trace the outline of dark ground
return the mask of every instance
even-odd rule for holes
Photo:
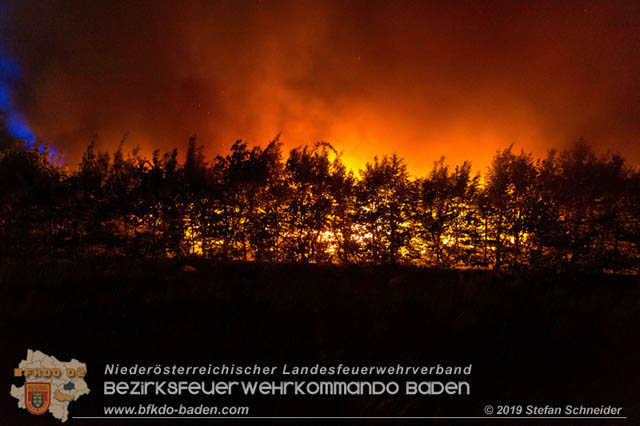
[[[594,275],[523,274],[383,267],[298,265],[220,264],[190,261],[196,272],[182,271],[184,263],[94,259],[74,261],[0,260],[2,343],[0,360],[8,379],[0,401],[0,425],[60,425],[49,413],[37,418],[18,408],[9,393],[10,384],[22,385],[21,381],[10,376],[28,349],[38,349],[63,361],[75,358],[88,364],[87,382],[92,391],[70,405],[70,416],[102,415],[104,405],[163,402],[149,397],[116,398],[101,395],[104,363],[204,365],[222,363],[276,365],[286,364],[359,365],[453,365],[474,363],[471,377],[453,378],[471,382],[471,396],[370,397],[201,397],[193,401],[195,405],[248,405],[253,416],[481,416],[485,404],[621,405],[628,420],[549,420],[403,421],[408,424],[640,425],[640,323],[640,283],[637,277]],[[136,420],[126,424],[265,424],[264,420]],[[332,421],[286,420],[282,424],[399,424],[388,420],[336,420]],[[113,420],[70,420],[68,425],[93,425],[116,424]],[[175,397],[168,402],[191,402]]]

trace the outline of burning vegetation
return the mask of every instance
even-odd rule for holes
[[[72,170],[58,166],[40,146],[29,149],[11,136],[3,135],[0,156],[0,256],[48,255],[79,256],[91,254],[154,257],[200,256],[213,259],[267,262],[412,264],[442,267],[500,267],[563,270],[574,269],[637,274],[640,268],[640,173],[625,165],[624,158],[610,153],[599,157],[583,142],[563,152],[551,152],[543,160],[526,153],[515,154],[510,147],[498,152],[484,176],[472,175],[470,162],[451,168],[441,158],[425,177],[410,177],[402,159],[395,155],[376,158],[356,174],[346,168],[338,151],[324,142],[291,150],[285,158],[278,136],[263,149],[237,140],[226,155],[208,161],[193,137],[182,163],[176,150],[146,159],[135,150],[125,156],[121,147],[114,153],[99,152],[90,143],[78,168]]]

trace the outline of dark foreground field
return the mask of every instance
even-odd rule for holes
[[[548,420],[404,421],[413,424],[574,424],[595,425],[640,424],[640,333],[640,289],[637,277],[498,273],[486,271],[451,271],[382,267],[351,267],[300,265],[221,264],[189,262],[197,270],[184,271],[184,263],[95,259],[80,261],[3,260],[0,265],[2,349],[0,359],[8,381],[20,385],[20,381],[11,377],[13,369],[25,357],[27,349],[38,349],[63,361],[75,358],[87,363],[87,381],[92,392],[70,405],[70,416],[100,416],[104,405],[162,402],[148,397],[115,398],[102,396],[103,368],[106,363],[133,364],[176,363],[186,365],[230,364],[293,365],[395,365],[474,364],[471,377],[453,378],[471,382],[471,396],[369,397],[199,397],[193,404],[250,406],[252,416],[482,416],[485,404],[620,405],[630,420]],[[17,408],[6,383],[1,399],[1,425],[38,425],[61,424],[48,414],[36,418]],[[264,423],[268,420],[130,420],[128,424],[211,424]],[[398,420],[282,420],[286,424],[398,424]],[[114,420],[81,420],[70,418],[67,424],[114,424]]]

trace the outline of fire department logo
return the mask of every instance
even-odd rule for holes
[[[49,408],[51,401],[51,382],[25,382],[25,405],[28,412],[32,414],[39,415],[45,413]]]
[[[90,392],[85,379],[87,372],[87,365],[75,359],[67,362],[59,360],[40,351],[28,350],[26,359],[22,360],[14,370],[14,377],[25,379],[22,386],[11,385],[10,395],[16,399],[18,408],[27,410],[29,414],[40,415],[48,412],[54,417],[62,422],[66,422],[69,417],[69,407],[82,396]]]

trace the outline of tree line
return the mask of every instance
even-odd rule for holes
[[[551,152],[540,160],[525,152],[515,153],[511,147],[497,152],[486,173],[473,175],[469,161],[452,168],[440,158],[424,177],[410,177],[404,161],[395,154],[374,159],[356,174],[348,169],[333,146],[325,142],[293,149],[285,156],[278,136],[263,148],[236,141],[227,154],[208,161],[193,137],[182,162],[177,151],[155,152],[149,160],[136,151],[125,154],[121,145],[114,154],[98,151],[91,142],[77,168],[60,167],[42,147],[29,148],[5,134],[0,140],[0,256],[107,255],[154,257],[200,256],[224,261],[368,263],[411,264],[444,267],[530,268],[560,270],[570,269],[633,273],[640,271],[640,173],[615,154],[596,155],[590,147],[581,142],[569,149]]]

